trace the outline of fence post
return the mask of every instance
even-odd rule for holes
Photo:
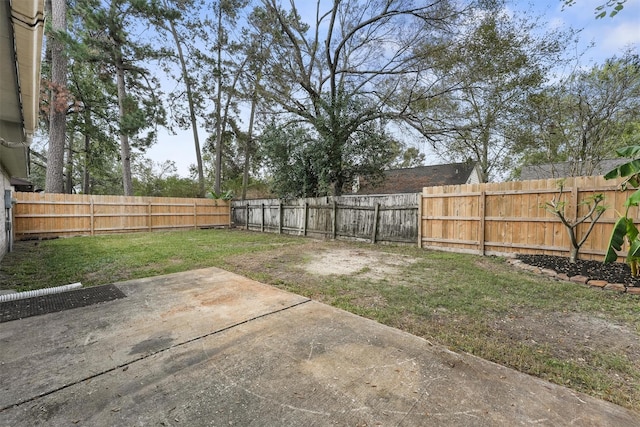
[[[248,202],[246,205],[245,215],[246,219],[246,223],[245,224],[246,230],[249,230],[249,219],[250,215],[249,212],[250,206]]]
[[[194,230],[197,230],[197,224],[198,226],[197,219],[197,202],[194,201],[193,208],[194,206]]]
[[[335,199],[333,200],[332,209],[332,239],[334,240],[336,239],[337,229],[337,203]]]
[[[151,233],[152,230],[152,206],[151,201],[148,201],[148,228]]]
[[[90,235],[93,236],[95,235],[95,220],[94,215],[95,217],[94,210],[94,206],[93,197],[91,197],[90,200]]]
[[[378,225],[379,207],[380,207],[379,203],[376,203],[375,206],[374,211],[373,226],[371,239],[371,243],[375,244],[376,242],[377,231]]]
[[[417,240],[418,248],[422,248],[422,206],[423,200],[422,193],[419,193],[417,199],[418,203],[417,208]]]
[[[308,208],[308,202],[305,202],[304,206],[303,225],[303,236],[306,236],[307,234],[307,228]]]
[[[578,184],[576,179],[574,177],[573,184],[574,184],[571,191],[571,203],[573,207],[574,219],[574,221],[577,220],[579,214],[578,195]]]
[[[264,232],[264,217],[265,205],[263,202],[261,205],[261,232]]]
[[[485,256],[485,233],[486,203],[486,191],[482,190],[480,195],[479,214],[480,218],[479,237],[478,235],[479,241],[479,250],[481,255]]]
[[[278,234],[282,234],[283,226],[283,205],[282,201],[279,201],[279,215],[278,230]]]

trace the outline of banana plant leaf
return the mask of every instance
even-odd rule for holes
[[[638,206],[640,205],[640,190],[637,190],[626,200],[624,205],[625,207]]]
[[[614,179],[620,177],[631,177],[640,173],[640,159],[635,159],[631,161],[618,166],[604,175],[605,179]],[[637,182],[631,182],[632,185],[637,186]],[[640,155],[640,153],[637,154]]]
[[[631,221],[626,217],[620,217],[615,224],[609,241],[608,248],[607,252],[605,256],[604,263],[608,263],[617,261],[618,256],[617,251],[621,250],[624,243],[625,236],[627,235],[628,222]]]
[[[616,149],[616,152],[619,157],[636,158],[640,158],[640,145],[629,145],[631,146],[627,146]]]
[[[640,256],[640,240],[636,238],[636,239],[631,241],[631,246],[628,253],[627,259],[629,260],[635,258],[639,258]]]

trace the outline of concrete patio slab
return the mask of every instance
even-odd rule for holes
[[[465,354],[457,354],[406,333],[351,314],[215,268],[117,283],[127,298],[104,303],[0,324],[0,426],[110,425],[271,426],[347,425],[352,426],[420,426],[424,425],[465,426],[527,425],[640,426],[640,414]]]

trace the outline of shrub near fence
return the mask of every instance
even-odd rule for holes
[[[420,241],[423,247],[451,251],[501,255],[519,253],[568,256],[571,245],[567,232],[559,219],[540,206],[558,195],[558,179],[539,180],[437,187],[425,187],[422,195]],[[600,219],[580,251],[581,259],[603,260],[613,226],[618,216],[616,210],[623,209],[624,201],[633,191],[619,191],[618,181],[609,181],[600,176],[565,178],[562,198],[567,200],[566,217],[572,219],[585,214],[588,208],[580,202],[599,192],[605,195],[604,205],[610,207]],[[578,226],[578,236],[582,235],[589,226],[588,222]],[[633,208],[629,215],[638,219],[638,208]]]
[[[17,202],[13,209],[13,225],[15,240],[40,238],[132,232],[204,228],[230,226],[230,205],[228,201],[206,199],[108,196],[64,194],[30,193],[17,192],[14,196]]]
[[[232,219],[236,226],[258,231],[300,235],[321,238],[338,238],[373,241],[417,243],[418,194],[400,194],[396,195],[366,196],[350,196],[307,198],[294,200],[262,199],[232,202]]]

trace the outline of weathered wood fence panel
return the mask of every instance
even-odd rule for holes
[[[498,255],[517,253],[544,254],[568,256],[571,245],[567,231],[558,218],[540,207],[555,198],[566,202],[565,210],[567,218],[572,220],[585,214],[588,207],[582,203],[595,194],[602,193],[605,197],[604,205],[610,207],[599,220],[580,252],[582,258],[600,260],[604,259],[610,234],[618,215],[615,211],[623,209],[624,201],[633,191],[620,191],[616,181],[608,181],[601,177],[579,177],[565,179],[562,196],[559,195],[557,179],[435,187],[425,187],[422,194],[420,232],[420,241],[423,248]],[[589,226],[588,222],[577,227],[578,236],[582,236]],[[638,219],[638,208],[633,208],[629,214]]]
[[[34,193],[19,193],[13,193],[17,202],[13,210],[13,226],[16,240],[39,238],[145,231],[218,227],[230,225],[230,205],[228,201],[206,199],[81,195]]]
[[[340,238],[372,241],[403,242],[413,243],[417,242],[419,194],[399,194],[378,196],[351,196],[308,198],[294,200],[262,199],[232,202],[232,219],[236,226],[252,230],[308,236],[320,238]]]

